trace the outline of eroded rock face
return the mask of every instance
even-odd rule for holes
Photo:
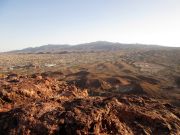
[[[176,108],[169,104],[163,104],[156,100],[143,95],[139,96],[135,95],[110,95],[107,97],[97,97],[88,96],[87,90],[79,89],[72,85],[67,85],[66,82],[61,82],[49,77],[43,77],[40,75],[35,75],[31,76],[16,76],[16,81],[9,81],[12,77],[2,78],[0,81],[0,106],[0,134],[9,134],[13,135],[20,134],[53,134],[68,135],[93,134],[97,135],[102,134],[122,135],[156,134],[161,135],[176,134],[180,134],[180,122],[179,113]]]

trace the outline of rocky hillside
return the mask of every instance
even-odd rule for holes
[[[135,44],[127,44],[117,43],[102,41],[95,41],[97,42],[92,42],[88,43],[73,45],[54,45],[52,44],[40,46],[41,47],[37,47],[31,48],[33,47],[27,48],[20,50],[11,51],[10,53],[53,53],[70,52],[88,52],[95,51],[93,52],[104,51],[115,51],[119,50],[138,49],[158,49],[167,48],[165,47],[155,45],[151,45]]]
[[[59,81],[52,77],[44,76],[41,74],[36,74],[28,76],[20,76],[16,74],[10,74],[7,76],[1,76],[0,83],[0,134],[2,135],[31,134],[59,134],[70,135],[91,134],[100,135],[111,134],[126,135],[124,134],[132,135],[147,134],[145,135],[154,134],[163,135],[176,134],[180,134],[180,114],[176,107],[170,104],[157,101],[156,99],[151,98],[144,94],[140,95],[122,94],[103,96],[89,96],[89,95],[86,89],[80,89],[63,81]]]

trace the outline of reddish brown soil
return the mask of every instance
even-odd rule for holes
[[[75,135],[74,134],[83,135],[87,134],[104,135],[108,134],[117,135],[134,135],[147,134],[145,135],[154,134],[161,135],[180,134],[180,115],[176,107],[175,107],[170,104],[161,102],[147,96],[148,95],[116,94],[118,95],[110,94],[106,97],[94,96],[89,96],[86,89],[80,89],[72,85],[69,85],[65,82],[59,81],[47,75],[42,76],[37,74],[30,76],[19,76],[15,74],[12,74],[8,76],[0,79],[0,134],[5,135],[12,135],[21,134],[19,135],[37,134],[41,135],[46,134]],[[108,80],[112,83],[119,83],[119,81],[112,78]],[[87,75],[84,71],[82,75]]]

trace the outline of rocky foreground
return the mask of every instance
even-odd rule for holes
[[[104,135],[109,134],[116,135],[138,135],[142,134],[149,135],[149,134],[158,135],[180,134],[180,114],[175,107],[170,104],[161,102],[145,95],[134,95],[118,94],[115,96],[102,97],[96,96],[89,96],[86,89],[80,89],[72,85],[68,85],[67,83],[45,76],[38,75],[26,76],[19,76],[15,74],[11,74],[0,78],[0,135],[12,135],[21,134],[19,135],[37,134],[41,135],[48,134],[73,135],[77,134],[80,135],[90,134],[99,135],[99,134]]]

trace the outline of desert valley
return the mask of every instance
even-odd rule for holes
[[[25,49],[8,52],[0,53],[0,134],[58,134],[62,135],[81,134],[103,134],[121,135],[132,134],[159,135],[180,134],[180,48],[176,47],[165,47],[153,45],[133,44],[124,44],[100,41],[89,43],[72,46],[70,45],[47,45],[39,47]]]

